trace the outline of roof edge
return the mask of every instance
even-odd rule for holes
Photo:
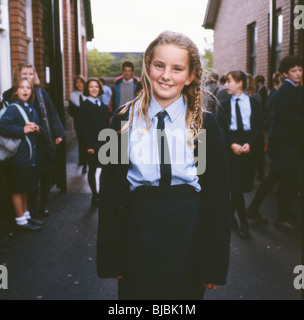
[[[218,12],[218,10],[220,6],[221,0],[208,0],[207,8],[205,14],[204,21],[202,27],[204,27],[206,29],[214,29]]]

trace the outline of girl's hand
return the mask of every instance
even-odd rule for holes
[[[245,153],[249,153],[250,151],[250,145],[247,143],[246,142],[243,146],[243,152]]]
[[[217,284],[207,283],[203,283],[203,286],[209,289],[213,289],[213,290],[217,289],[218,285]]]
[[[55,139],[55,144],[58,145],[64,140],[60,137],[59,137]]]
[[[31,122],[27,122],[24,127],[24,133],[26,134],[34,132],[37,130],[36,128],[37,126],[39,131],[39,128],[35,123]]]
[[[116,276],[118,277],[114,277],[119,280],[123,278],[122,276]]]
[[[239,155],[243,153],[244,151],[243,152],[243,147],[240,145],[236,143],[233,143],[231,146],[232,151],[237,155]]]
[[[91,155],[95,154],[95,150],[93,149],[88,149],[87,152],[89,154],[93,154]]]

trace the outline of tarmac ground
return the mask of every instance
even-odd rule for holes
[[[6,266],[8,273],[8,289],[0,289],[0,300],[117,300],[117,279],[98,279],[96,272],[96,243],[98,212],[96,207],[90,205],[91,196],[86,176],[81,173],[81,168],[75,162],[75,150],[67,156],[68,189],[66,194],[61,194],[54,188],[51,193],[49,205],[50,216],[45,218],[46,224],[41,232],[15,232],[14,223],[10,222],[1,230],[0,239],[0,265]],[[273,189],[262,205],[260,211],[270,222],[266,225],[259,225],[254,222],[249,222],[250,228],[250,238],[242,241],[232,229],[230,267],[226,286],[221,286],[216,290],[206,290],[205,300],[301,300],[301,291],[295,289],[293,283],[295,277],[294,270],[295,266],[302,264],[302,234],[301,230],[292,233],[275,230],[274,224],[276,217],[276,189]],[[299,213],[297,217],[300,224],[301,200],[295,197],[293,204],[293,210]],[[246,196],[247,205],[254,194],[255,190]]]

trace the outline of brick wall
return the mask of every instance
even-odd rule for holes
[[[261,74],[265,76],[266,80],[266,84],[268,84],[269,63],[268,46],[269,48],[269,0],[223,0],[220,5],[214,30],[214,69],[221,75],[236,69],[249,72],[248,53],[249,49],[248,34],[248,25],[256,22],[257,32],[256,63],[256,74]],[[281,12],[283,16],[283,32],[282,57],[289,55],[290,9],[290,0],[277,0],[277,9],[281,7]],[[294,54],[300,53],[297,45],[295,45],[295,50]],[[298,38],[296,31],[295,33],[295,44]],[[295,5],[299,2],[296,0]]]
[[[45,69],[46,65],[45,60],[47,43],[47,39],[45,39],[45,32],[44,31],[46,27],[47,21],[46,16],[45,18],[44,13],[48,9],[44,6],[43,1],[37,0],[32,0],[32,12],[33,28],[34,50],[34,62],[37,73],[41,82],[42,87],[46,87],[45,78]]]
[[[10,0],[9,3],[10,28],[11,51],[12,67],[12,71],[15,66],[22,62],[27,60],[27,50],[26,27],[26,4],[25,0]]]
[[[73,66],[72,59],[73,54],[72,41],[72,33],[71,29],[72,25],[72,19],[71,10],[72,2],[69,0],[64,0],[63,3],[63,11],[64,39],[64,63],[65,71],[64,69],[65,79],[65,99],[69,99],[71,91],[72,91],[73,75],[73,69],[72,71]]]

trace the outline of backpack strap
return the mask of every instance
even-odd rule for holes
[[[16,106],[23,118],[25,122],[29,122],[28,116],[27,115],[23,108],[19,105],[15,103],[12,103],[12,105]],[[26,135],[25,134],[25,138],[29,146],[30,158],[31,160],[32,158],[32,145],[30,140],[28,136]]]

